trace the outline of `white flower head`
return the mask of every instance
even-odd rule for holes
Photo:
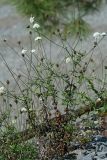
[[[22,110],[19,110],[23,113],[28,111],[27,110],[24,106],[23,108],[20,109]]]
[[[2,85],[2,87],[0,87],[0,95],[3,95],[5,93],[5,89]]]
[[[28,51],[26,49],[22,49],[21,53],[24,54]]]
[[[38,140],[36,144],[39,145],[40,144]]]
[[[107,34],[107,33],[103,32],[102,31],[101,36],[106,36]]]
[[[96,41],[100,39],[101,37],[101,33],[97,32],[96,31],[93,35],[93,37],[94,37]]]
[[[33,23],[34,21],[34,17],[32,15],[30,18],[30,23]]]
[[[37,50],[33,49],[32,48],[31,53],[35,53],[36,51]]]
[[[99,98],[96,100],[96,104],[100,102],[101,102],[101,98]]]
[[[21,54],[23,57],[24,57],[27,51],[26,49],[22,49]]]
[[[100,32],[95,32],[93,35],[93,36],[95,39],[95,41],[97,41],[101,39],[103,37],[107,35],[106,32],[98,33]]]
[[[33,28],[37,28],[37,29],[41,26],[37,23],[36,22],[33,26]]]
[[[31,112],[34,111],[33,108],[29,108],[30,113]]]
[[[37,37],[36,36],[35,41],[41,40],[43,38],[39,37]]]
[[[39,101],[42,101],[42,97],[41,98],[40,96]]]
[[[66,63],[69,63],[71,60],[71,58],[69,57],[66,58]]]
[[[12,121],[12,124],[15,124],[16,122],[16,120],[14,118]]]
[[[96,124],[100,123],[98,121],[94,121],[94,124],[98,125]]]

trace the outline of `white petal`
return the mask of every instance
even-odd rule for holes
[[[4,90],[4,89],[3,85],[1,88],[0,86],[0,90]]]
[[[39,28],[41,26],[37,23],[36,22],[33,26],[33,28]]]
[[[12,124],[15,124],[16,122],[16,120],[12,120]]]
[[[34,17],[31,16],[30,19],[30,23],[33,23],[34,21]]]
[[[71,60],[71,58],[69,57],[67,58],[66,59],[66,63],[69,63]]]
[[[31,109],[30,107],[29,111],[33,111],[32,107]]]
[[[104,32],[101,33],[102,36],[106,36],[107,34]]]
[[[35,41],[41,40],[43,38],[39,37],[37,37],[36,36]]]
[[[93,35],[94,38],[101,36],[101,33],[97,32],[96,31]]]
[[[1,88],[0,86],[0,95],[4,94],[5,90],[6,89],[2,86]]]
[[[101,98],[99,98],[96,100],[96,104],[97,103],[101,102]]]
[[[37,51],[34,49],[32,49],[31,52],[34,53]]]
[[[99,122],[98,121],[94,121],[94,124],[98,124]]]
[[[27,112],[27,109],[24,107],[19,111],[23,112]]]
[[[40,96],[39,101],[42,101],[42,98]]]
[[[24,54],[28,51],[24,49],[22,49],[21,53]]]

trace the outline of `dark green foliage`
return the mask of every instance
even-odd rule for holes
[[[58,29],[56,28],[60,28],[63,32],[64,30],[64,36],[68,35],[69,33],[78,34],[79,31],[80,33],[80,35],[85,36],[90,30],[89,26],[87,24],[82,18],[88,13],[92,13],[92,11],[98,11],[99,4],[100,6],[102,1],[98,0],[87,1],[85,0],[46,0],[11,0],[17,7],[20,11],[26,15],[30,16],[32,15],[36,17],[36,21],[37,19],[40,23],[43,29],[44,29],[47,31],[51,31],[52,34],[54,32]]]
[[[5,144],[5,145],[2,149],[1,147],[0,154],[0,160],[8,160],[12,159],[15,160],[33,160],[37,158],[37,149],[34,144],[26,142],[27,143],[21,144]]]
[[[22,142],[21,144],[13,143],[10,141],[9,140],[10,137],[14,136],[15,133],[17,133],[17,131],[15,127],[10,125],[8,125],[5,129],[4,131],[1,131],[0,136],[0,160],[32,160],[36,159],[38,155],[37,152],[37,148],[35,144],[30,142]],[[3,139],[7,138],[6,139],[6,140]]]

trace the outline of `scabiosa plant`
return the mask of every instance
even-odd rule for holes
[[[4,85],[2,82],[3,87],[0,88],[0,92],[2,96],[2,108],[3,112],[0,120],[1,125],[0,128],[2,132],[0,139],[3,145],[0,146],[1,150],[5,151],[7,159],[14,157],[17,159],[20,156],[16,154],[16,149],[20,144],[24,143],[29,140],[33,140],[38,149],[39,159],[64,158],[65,155],[70,153],[76,147],[75,144],[79,143],[78,147],[84,146],[91,139],[91,135],[97,134],[100,132],[99,129],[100,120],[99,113],[102,107],[104,108],[107,102],[106,97],[106,85],[102,79],[97,77],[95,72],[94,59],[93,55],[95,50],[99,44],[102,39],[106,37],[106,33],[94,33],[93,36],[95,39],[101,36],[101,38],[96,45],[94,44],[88,52],[86,49],[86,52],[77,48],[77,45],[82,41],[78,38],[78,43],[72,43],[69,41],[63,39],[59,32],[60,39],[54,40],[56,38],[53,34],[53,39],[49,39],[47,36],[40,32],[40,27],[35,22],[35,18],[31,16],[30,19],[30,27],[27,27],[30,41],[30,45],[24,46],[21,41],[18,42],[19,48],[17,52],[15,49],[15,52],[22,61],[23,69],[22,74],[17,74],[12,70],[1,52],[0,55],[8,70],[12,76],[15,82],[15,88],[10,87],[10,83],[9,79]],[[22,158],[29,154],[26,150],[26,152],[22,150],[22,152],[18,152]],[[56,59],[54,59],[56,51],[59,51],[59,54]],[[51,44],[49,49],[45,48],[47,43]],[[5,42],[10,48],[14,50],[14,48],[10,47],[6,40]],[[31,153],[29,160],[35,155]],[[54,52],[51,51],[53,46]],[[94,71],[92,70],[94,65]],[[58,56],[61,58],[59,60]],[[14,154],[13,149],[15,152]]]

